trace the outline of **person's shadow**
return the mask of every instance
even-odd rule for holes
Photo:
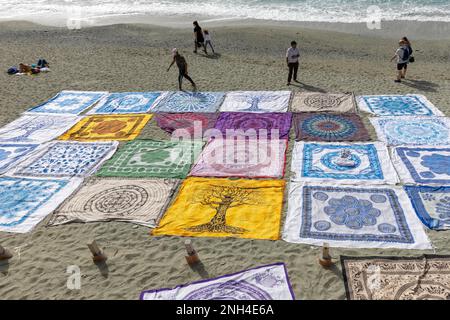
[[[325,90],[321,88],[306,84],[299,81],[300,82],[291,82],[290,86],[294,86],[300,88],[302,88],[308,91],[313,92],[327,93],[328,91]]]
[[[7,274],[8,276],[9,268],[9,261],[7,260],[2,260],[4,261],[0,261],[0,273],[1,273],[6,276]]]
[[[190,268],[194,271],[198,273],[202,278],[203,279],[209,278],[209,274],[205,268],[204,264],[200,261],[199,262],[193,265],[190,265]]]
[[[439,88],[439,85],[435,83],[423,80],[404,79],[403,81],[402,79],[402,84],[415,89],[420,90],[427,92],[437,92],[437,88]]]
[[[221,57],[221,54],[219,53],[214,53],[210,54],[200,53],[202,57],[210,59],[217,60]]]

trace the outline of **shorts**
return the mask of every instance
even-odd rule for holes
[[[406,63],[401,63],[397,64],[397,70],[400,71],[404,69],[406,70],[407,69],[407,65],[409,64]]]

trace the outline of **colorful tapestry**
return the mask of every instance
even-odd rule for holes
[[[152,235],[168,235],[202,237],[228,237],[275,240],[279,239],[279,233],[285,180],[239,180],[196,178],[192,177],[185,180],[180,189],[177,197],[161,220],[158,227],[152,231]]]
[[[341,256],[342,269],[347,297],[350,300],[450,300],[450,256],[426,255],[419,257],[353,257]]]
[[[148,113],[166,94],[162,92],[123,92],[121,93],[111,93],[103,98],[96,106],[95,108],[88,112],[88,114],[120,114],[143,113]]]
[[[314,182],[327,181],[345,184],[397,184],[398,180],[396,172],[390,160],[389,153],[386,147],[383,143],[362,143],[358,144],[340,143],[312,143],[296,142],[293,151],[291,170],[292,174],[291,179],[294,181],[312,181]]]
[[[407,116],[405,117],[388,117],[370,118],[371,123],[375,127],[379,140],[386,142],[389,146],[403,145],[446,145],[450,143],[450,132],[449,134],[450,123],[449,119],[444,117],[421,117]]]
[[[108,141],[112,140],[123,141],[132,140],[136,138],[140,133],[152,116],[153,115],[95,115],[86,117],[59,138],[61,140],[95,141]]]
[[[404,186],[405,190],[410,198],[417,215],[420,219],[429,229],[442,230],[450,229],[450,187],[418,186]]]
[[[411,249],[431,249],[431,244],[418,218],[415,214],[410,201],[403,189],[397,187],[383,186],[377,187],[373,186],[367,187],[324,185],[311,185],[296,183],[291,183],[289,192],[288,207],[288,213],[283,234],[283,239],[288,242],[309,244],[321,246],[326,243],[333,247],[356,248],[388,248]]]
[[[294,300],[295,298],[287,273],[286,267],[282,262],[269,265],[263,266],[235,273],[178,286],[171,289],[160,289],[143,291],[140,296],[140,300],[235,300],[239,301],[244,300]]]
[[[180,136],[185,137],[191,137],[197,139],[203,139],[205,135],[205,132],[214,127],[219,113],[160,113],[154,115],[156,122],[160,128],[173,136],[178,137]]]
[[[234,136],[244,136],[264,138],[283,139],[288,139],[291,125],[292,113],[257,113],[259,114],[243,112],[223,112],[220,115],[216,123],[215,128],[221,131],[224,137],[230,138]]]
[[[360,116],[356,114],[335,114],[313,113],[295,113],[293,117],[293,122],[296,134],[296,140],[311,141],[337,142],[342,141],[370,141],[370,136]]]
[[[34,144],[8,144],[0,143],[0,174],[4,173],[10,168],[16,164],[17,162],[22,160],[28,155],[36,149],[40,145]]]
[[[23,178],[0,177],[0,231],[19,233],[24,233],[29,231],[56,208],[66,198],[81,184],[82,179],[60,180],[29,179]]]
[[[220,109],[221,112],[272,112],[287,112],[289,104],[291,93],[290,91],[235,91],[233,92],[228,92]]]
[[[117,152],[112,159],[105,164],[98,173],[98,176],[123,177],[147,177],[170,178],[185,178],[202,149],[204,143],[200,140],[188,141],[168,141],[146,140],[136,140],[128,143]]]
[[[178,183],[178,180],[160,179],[142,179],[92,178],[85,182],[82,187],[62,204],[57,210],[48,225],[58,225],[73,222],[118,221],[134,223],[154,228],[166,207]]]
[[[108,93],[106,92],[75,91],[62,91],[46,102],[28,110],[27,113],[40,114],[66,114],[77,115],[81,113],[92,106],[96,103]]]
[[[353,93],[338,93],[338,94],[314,92],[295,92],[292,99],[291,106],[291,112],[330,112],[337,113],[356,112],[356,107],[354,99]]]
[[[357,96],[358,106],[360,110],[380,116],[409,116],[407,115],[416,116],[444,116],[444,114],[440,111],[423,95],[374,95],[370,96]]]
[[[450,185],[450,148],[447,146],[431,146],[409,147],[402,147],[393,148],[392,156],[392,160],[402,182],[412,184],[429,184]]]
[[[222,92],[195,92],[180,91],[176,92],[171,92],[168,96],[155,106],[152,112],[173,112],[177,113],[184,112],[216,112],[221,104],[223,100],[225,94]]]
[[[285,159],[285,154],[287,146],[287,140],[262,140],[252,139],[246,142],[241,140],[227,139],[214,139],[209,142],[200,155],[199,159],[189,174],[192,176],[217,177],[238,177],[261,178],[282,178],[284,175]]]
[[[47,115],[24,115],[12,122],[1,128],[0,129],[0,143],[42,143],[47,142],[56,138],[65,132],[83,118],[75,116],[65,116],[59,115],[55,116]]]
[[[28,159],[20,163],[11,173],[16,176],[37,177],[63,178],[76,177],[84,177],[88,176],[97,170],[97,169],[104,161],[112,156],[117,148],[118,142],[99,142],[93,143],[71,142],[56,141],[49,143],[41,150]]]

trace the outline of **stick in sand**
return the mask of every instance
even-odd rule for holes
[[[193,241],[189,239],[185,241],[185,246],[188,256],[185,256],[187,263],[191,266],[196,264],[201,261],[200,260],[198,256],[198,255],[193,247],[192,242]]]
[[[322,257],[318,259],[321,266],[327,268],[333,265],[333,263],[331,255],[329,253],[329,244],[327,243],[323,243],[322,252]]]
[[[101,250],[98,246],[95,240],[93,240],[90,244],[88,243],[87,245],[91,252],[93,256],[93,262],[95,263],[99,263],[103,262],[107,260],[107,257]]]
[[[13,255],[5,248],[0,245],[0,261],[5,260],[9,260]]]

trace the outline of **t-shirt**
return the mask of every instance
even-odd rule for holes
[[[404,46],[401,47],[396,50],[397,59],[397,63],[400,64],[409,62],[410,51],[409,51],[408,47]]]
[[[208,34],[204,34],[204,37],[205,41],[211,41],[211,36],[208,32]]]
[[[288,59],[288,63],[297,63],[300,55],[299,50],[299,48],[295,48],[291,47],[287,49],[286,58]]]
[[[202,30],[200,26],[196,26],[194,29],[194,34],[196,31],[196,39],[197,37],[196,41],[199,42],[204,42],[203,34]]]

